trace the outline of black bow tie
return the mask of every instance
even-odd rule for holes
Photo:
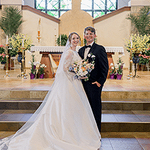
[[[89,48],[87,47],[91,48],[91,45],[85,45],[85,48]]]

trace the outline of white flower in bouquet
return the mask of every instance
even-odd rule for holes
[[[79,78],[85,77],[84,81],[85,79],[85,81],[89,80],[90,74],[90,72],[94,69],[95,61],[94,62],[95,57],[96,56],[92,57],[93,56],[92,54],[88,54],[88,57],[92,59],[90,63],[88,59],[84,59],[78,62],[73,63],[71,66],[70,68],[69,66],[69,71],[71,71],[75,73],[76,74],[76,78],[81,79]]]
[[[89,52],[88,57],[91,57],[91,54]]]
[[[113,63],[111,63],[110,66],[113,66]]]
[[[92,55],[91,58],[95,58],[95,55]]]

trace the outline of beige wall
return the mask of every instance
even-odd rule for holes
[[[36,46],[40,45],[41,46],[54,46],[55,44],[55,35],[58,35],[58,23],[55,22],[51,20],[44,17],[38,15],[34,13],[27,10],[23,10],[23,21],[24,21],[21,28],[22,28],[21,32],[25,34],[27,34],[32,37],[31,38],[33,42],[34,45]],[[38,30],[40,30],[41,35],[41,39],[39,43],[38,42],[37,38],[38,34]],[[41,19],[41,23],[39,26],[39,19]]]
[[[1,0],[1,5],[9,5],[7,4],[16,5],[22,5],[22,0]]]
[[[125,11],[123,12],[106,19],[94,24],[95,29],[96,27],[97,35],[97,43],[102,45],[105,46],[119,46],[124,47],[124,46],[125,44],[125,39],[128,39],[130,35],[130,29],[131,25],[130,21],[126,19],[127,15],[131,12],[129,11]],[[128,68],[129,64],[129,55],[125,48],[124,48],[125,52],[124,54],[125,54],[122,58],[125,64],[125,67]],[[118,58],[118,54],[116,53],[113,57],[115,63],[117,62]]]
[[[33,45],[38,46],[54,46],[55,44],[55,34],[57,38],[58,32],[58,23],[55,22],[51,20],[44,17],[38,15],[32,12],[27,10],[23,10],[22,12],[24,21],[21,27],[21,33],[26,34],[31,37],[32,41],[33,41]],[[29,63],[28,65],[29,60],[31,60],[31,57],[29,53],[26,53],[26,67],[30,67]],[[40,62],[41,58],[41,54],[38,53],[40,52],[36,52],[35,60]],[[40,30],[41,35],[41,39],[39,43],[37,39],[38,34],[38,30]],[[41,23],[39,26],[39,19],[41,19]]]
[[[131,6],[150,6],[150,0],[131,0]]]

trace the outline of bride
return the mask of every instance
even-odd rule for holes
[[[68,71],[68,69],[72,63],[81,59],[76,51],[76,47],[79,43],[80,39],[79,35],[75,32],[72,32],[69,36],[66,46],[61,58],[59,66],[57,70],[56,77],[51,89],[48,93],[40,107],[37,110],[22,128],[17,131],[14,135],[5,138],[0,141],[0,150],[96,150],[100,147],[101,143],[100,141],[101,137],[99,132],[91,109],[86,95],[80,80],[74,78],[74,73]]]

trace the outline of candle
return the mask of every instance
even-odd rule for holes
[[[40,31],[38,31],[38,36],[40,36]]]
[[[6,35],[6,46],[8,43],[8,35]]]
[[[61,34],[60,36],[60,47],[61,45]]]
[[[130,38],[131,46],[132,49],[132,38]]]
[[[22,39],[22,47],[24,47],[24,39]]]

